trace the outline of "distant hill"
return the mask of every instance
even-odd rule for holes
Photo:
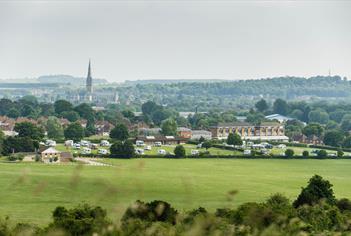
[[[45,75],[37,78],[37,81],[40,83],[54,83],[65,84],[80,85],[84,85],[86,81],[86,78],[82,77],[76,77],[69,75]],[[108,81],[104,79],[93,78],[93,83],[96,84],[104,84],[108,83]]]
[[[165,84],[184,83],[211,83],[228,81],[229,80],[213,79],[202,79],[204,80],[198,79],[172,79],[168,80],[166,79],[162,80],[158,79],[154,80],[150,79],[151,80],[127,80],[123,83],[126,85],[130,85],[129,86],[140,84],[140,85],[147,84]]]

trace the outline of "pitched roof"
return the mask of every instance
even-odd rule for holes
[[[52,153],[61,153],[61,152],[52,147],[50,147],[41,152],[45,154],[45,153],[49,153],[47,154]]]

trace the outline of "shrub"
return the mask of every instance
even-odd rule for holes
[[[182,158],[186,156],[186,151],[184,147],[185,146],[179,145],[177,145],[174,150],[175,157],[180,158]]]
[[[306,158],[309,157],[309,152],[306,150],[304,150],[302,154],[302,156]]]
[[[323,159],[327,157],[328,155],[327,151],[323,150],[319,150],[317,154],[317,157],[321,159]]]
[[[294,155],[294,150],[290,149],[287,149],[285,152],[285,156],[289,158],[292,158]]]
[[[319,203],[321,200],[325,200],[328,204],[335,204],[336,201],[332,187],[333,186],[328,180],[324,180],[321,176],[317,175],[315,175],[309,180],[308,184],[304,189],[303,187],[301,192],[293,204],[295,208],[306,204],[307,205],[311,205]]]
[[[136,201],[134,205],[128,208],[122,218],[122,222],[126,223],[128,221],[132,219],[138,219],[150,222],[154,222],[158,221],[172,223],[170,224],[175,224],[178,213],[169,203],[162,201],[154,200],[156,201],[148,202],[150,203],[145,203],[141,201]]]
[[[84,204],[72,209],[67,209],[64,207],[60,206],[55,209],[53,213],[53,222],[51,223],[49,228],[54,228],[63,229],[68,232],[72,235],[91,235],[94,233],[99,232],[110,223],[107,219],[106,215],[106,211],[99,207],[93,207],[86,204]]]

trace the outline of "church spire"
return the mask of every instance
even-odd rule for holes
[[[89,60],[88,73],[86,81],[86,87],[87,93],[91,95],[92,91],[93,91],[92,88],[92,84],[91,69],[91,62],[89,58]]]

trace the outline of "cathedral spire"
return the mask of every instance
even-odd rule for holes
[[[88,73],[86,81],[86,87],[87,93],[91,95],[92,91],[93,91],[92,84],[91,69],[91,62],[89,58],[89,60]]]

